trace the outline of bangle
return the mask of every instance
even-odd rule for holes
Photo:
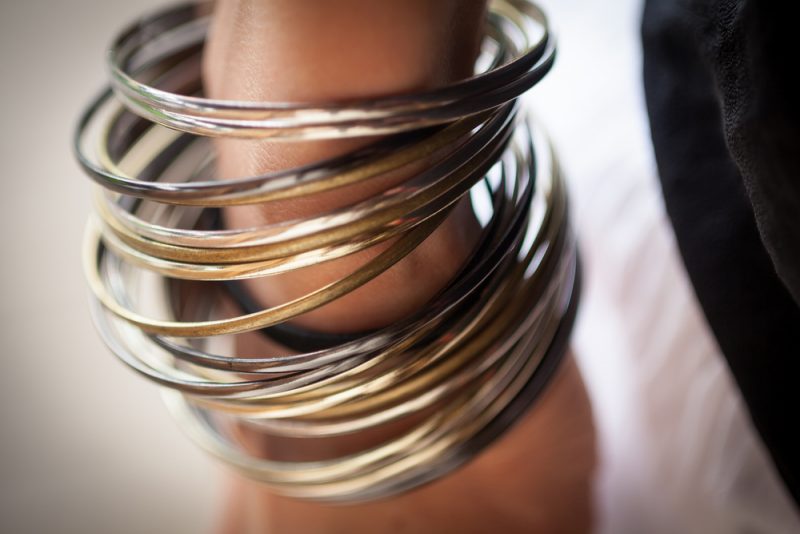
[[[556,45],[542,10],[526,0],[494,0],[488,15],[482,70],[468,80],[418,94],[342,103],[260,103],[211,100],[202,96],[199,59],[208,22],[209,3],[176,6],[142,20],[121,33],[109,51],[111,86],[90,103],[78,124],[73,144],[79,164],[98,187],[84,242],[84,265],[92,296],[92,314],[103,341],[122,362],[164,388],[167,405],[181,425],[205,450],[283,495],[342,504],[387,497],[445,475],[473,457],[519,418],[547,384],[565,351],[577,307],[580,277],[574,239],[569,229],[566,193],[559,166],[544,136],[520,110],[517,98],[542,78],[552,66]],[[418,312],[385,328],[354,334],[321,334],[298,329],[286,322],[345,295],[390,268],[422,243],[467,195],[482,214],[480,239],[458,274]],[[346,155],[293,169],[224,181],[215,180],[213,146],[205,136],[308,140],[381,134],[389,137]],[[411,174],[403,183],[363,201],[299,220],[235,230],[218,227],[219,208],[310,196],[400,170]],[[291,301],[261,309],[240,291],[239,280],[277,275],[346,256],[384,242],[385,250],[343,277]],[[290,459],[278,457],[246,436],[311,443],[363,436],[359,449],[330,458],[309,453]],[[257,330],[290,348],[285,353],[237,354],[236,339]],[[242,315],[230,316],[222,304],[232,298]],[[406,430],[389,431],[393,423]]]
[[[214,100],[195,96],[184,96],[157,88],[135,79],[133,72],[153,48],[171,54],[202,41],[208,25],[210,3],[185,5],[164,11],[123,31],[112,45],[108,57],[112,86],[119,99],[130,109],[154,122],[195,134],[288,139],[321,139],[389,134],[449,122],[460,117],[491,109],[519,96],[542,78],[549,70],[554,59],[555,47],[543,12],[532,3],[520,0],[491,1],[487,26],[491,35],[502,35],[515,57],[491,70],[446,87],[414,95],[364,100],[347,104],[337,103],[307,105],[288,103],[262,103]],[[497,46],[498,52],[505,52],[505,47]]]
[[[294,352],[312,352],[354,341],[369,334],[368,333],[342,334],[314,331],[301,328],[285,322],[259,331],[263,335]],[[261,309],[244,285],[233,280],[223,282],[223,286],[227,293],[239,308],[247,314],[253,313]]]

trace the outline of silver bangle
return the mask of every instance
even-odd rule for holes
[[[574,240],[569,230],[566,194],[557,162],[544,137],[520,111],[516,99],[544,76],[552,65],[556,47],[542,11],[526,0],[496,0],[491,3],[486,42],[486,70],[463,82],[415,95],[330,104],[228,102],[202,98],[198,64],[210,4],[190,4],[168,9],[128,28],[116,39],[109,55],[112,87],[91,103],[75,131],[75,151],[80,165],[101,188],[85,239],[85,266],[92,293],[92,312],[104,342],[126,365],[168,390],[164,397],[176,418],[204,449],[284,495],[331,502],[355,502],[394,495],[444,475],[470,459],[518,419],[549,380],[566,348],[578,298],[578,268]],[[456,203],[469,194],[483,195],[487,212],[480,241],[457,277],[419,312],[395,324],[324,349],[298,354],[241,354],[216,348],[213,340],[283,322],[338,298],[388,269],[422,242],[441,222]],[[390,138],[350,154],[296,169],[227,181],[212,180],[214,159],[206,156],[208,141],[196,135],[307,140],[392,133]],[[304,220],[237,230],[218,229],[207,222],[214,209],[311,195],[377,176],[425,158],[429,167],[406,180],[402,188]],[[386,250],[344,278],[291,302],[235,317],[219,317],[217,282],[274,275],[352,254],[394,237]],[[234,434],[246,431],[288,440],[338,439],[406,420],[411,429],[336,459],[307,458],[299,462],[265,457]],[[177,311],[177,297],[188,283],[201,284],[191,316]]]
[[[246,137],[269,137],[298,140],[350,137],[388,134],[448,122],[458,118],[488,110],[519,96],[541,79],[549,70],[554,59],[555,47],[544,13],[532,3],[522,0],[495,0],[490,3],[488,22],[491,34],[505,36],[505,42],[514,47],[511,61],[466,80],[421,94],[364,100],[347,104],[337,103],[307,105],[291,103],[259,103],[239,101],[224,101],[181,95],[162,90],[135,79],[133,72],[140,61],[136,55],[154,48],[172,53],[203,41],[211,4],[189,4],[168,10],[145,21],[141,21],[124,31],[111,47],[108,60],[113,88],[119,99],[133,111],[157,123],[198,135]]]

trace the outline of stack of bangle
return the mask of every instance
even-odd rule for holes
[[[467,80],[425,93],[354,102],[311,105],[211,100],[201,97],[200,60],[210,5],[193,4],[176,7],[136,23],[116,40],[109,55],[112,84],[88,107],[75,134],[75,150],[81,166],[99,185],[85,240],[85,266],[93,297],[93,316],[104,341],[123,362],[164,388],[168,406],[190,435],[205,449],[282,494],[320,501],[353,502],[388,496],[435,479],[467,461],[520,417],[549,379],[565,351],[577,304],[579,274],[574,242],[568,227],[566,196],[558,166],[544,138],[521,113],[518,98],[544,76],[552,65],[555,48],[542,11],[525,0],[491,1],[479,73]],[[345,295],[383,273],[427,239],[459,200],[469,195],[482,214],[482,237],[458,275],[415,315],[385,328],[355,335],[309,333],[284,323]],[[225,181],[214,179],[212,136],[302,140],[382,135],[384,139],[347,155],[280,172]],[[428,165],[403,183],[372,198],[310,218],[244,229],[223,229],[217,224],[219,208],[313,195],[406,168],[423,159]],[[389,243],[383,251],[350,274],[301,297],[266,309],[255,309],[238,281],[296,270],[355,253],[379,243]],[[297,353],[245,355],[222,349],[216,340],[258,330]],[[337,440],[374,432],[381,438],[333,457],[303,457],[304,443]],[[273,457],[248,442],[246,432],[281,440],[298,449],[291,459]],[[219,299],[232,297],[246,312],[238,317],[221,316]]]

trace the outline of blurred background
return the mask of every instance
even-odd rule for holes
[[[91,324],[80,255],[83,226],[90,208],[90,184],[75,165],[70,146],[72,133],[81,109],[105,82],[104,51],[116,31],[139,15],[165,2],[108,0],[58,2],[37,0],[22,2],[3,1],[0,17],[0,64],[2,68],[2,188],[0,218],[2,230],[0,383],[0,533],[69,533],[212,532],[219,505],[223,482],[215,464],[181,434],[162,406],[157,389],[125,368],[103,347]]]
[[[104,50],[116,31],[140,14],[165,3],[159,0],[3,1],[0,13],[1,138],[0,255],[0,532],[71,533],[214,532],[225,488],[223,471],[183,436],[162,407],[157,389],[117,362],[101,343],[91,326],[80,259],[81,235],[90,205],[90,185],[72,159],[71,136],[80,110],[105,82]],[[574,221],[579,234],[587,276],[585,296],[574,341],[595,409],[602,461],[597,481],[598,532],[734,532],[784,532],[798,520],[742,410],[742,404],[699,311],[676,251],[660,198],[642,97],[638,1],[548,0],[543,3],[560,33],[559,59],[553,72],[530,94],[530,105],[555,140],[569,177]]]

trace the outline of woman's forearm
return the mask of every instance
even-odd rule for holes
[[[210,96],[224,99],[320,102],[405,93],[440,86],[471,75],[482,30],[485,0],[357,0],[325,1],[263,0],[220,0],[205,57],[205,83]],[[567,354],[561,368],[531,411],[508,433],[464,467],[431,484],[390,499],[345,507],[334,507],[278,497],[255,482],[239,478],[224,529],[229,532],[587,532],[591,521],[591,479],[594,463],[594,437],[589,399],[573,358]],[[391,269],[354,292],[296,320],[307,328],[331,331],[357,331],[383,326],[417,310],[452,278],[472,249],[480,231],[467,198],[421,246]],[[257,174],[295,166],[350,151],[374,139],[353,139],[330,141],[296,142],[217,140],[219,171],[227,178]],[[311,197],[247,207],[226,208],[224,219],[227,226],[243,227],[311,216],[370,197],[408,177],[409,173],[399,173]],[[248,288],[265,305],[272,305],[298,296],[351,272],[386,246],[379,245],[361,253],[285,275],[252,281]],[[253,354],[264,341],[252,336],[242,341]]]
[[[440,86],[471,75],[478,49],[485,6],[484,0],[362,0],[297,2],[292,0],[222,0],[217,7],[204,61],[205,84],[210,97],[241,100],[325,102],[404,93]],[[334,331],[357,331],[384,326],[418,309],[452,277],[469,252],[479,231],[467,201],[463,201],[425,243],[394,267],[360,289],[296,320],[311,329]],[[375,139],[356,139],[297,142],[218,140],[218,170],[225,178],[258,174],[296,166],[348,152]],[[227,208],[224,216],[227,226],[242,227],[308,217],[367,198],[409,177],[401,172],[306,198],[277,201],[254,207]],[[380,245],[342,259],[291,273],[251,282],[249,289],[263,305],[271,305],[299,296],[347,274],[386,247]]]

